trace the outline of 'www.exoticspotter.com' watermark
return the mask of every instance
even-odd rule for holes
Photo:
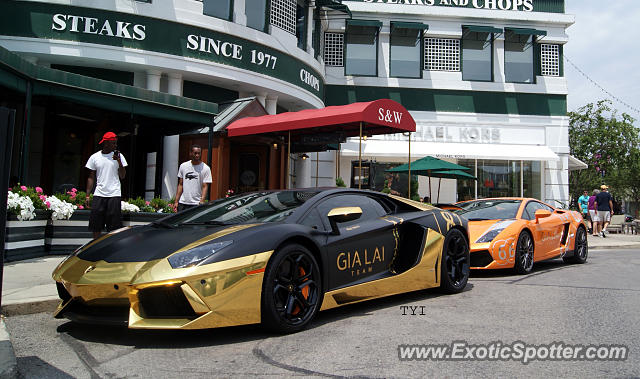
[[[449,361],[517,361],[527,364],[533,361],[623,361],[627,359],[629,352],[628,346],[622,345],[573,345],[560,342],[536,345],[518,341],[512,343],[494,342],[487,344],[470,344],[465,341],[455,341],[450,344],[398,345],[398,356],[400,360]]]

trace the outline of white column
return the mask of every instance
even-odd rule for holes
[[[387,78],[389,77],[390,69],[390,64],[389,60],[390,54],[390,26],[384,24],[381,28],[379,34],[378,49],[378,70],[377,77]]]
[[[241,25],[246,26],[247,22],[245,3],[245,0],[235,0],[233,1],[234,7],[234,17],[233,22]]]
[[[174,197],[176,193],[177,183],[177,174],[179,163],[179,135],[175,135],[171,136],[165,136],[163,140],[163,153],[162,176],[162,198],[167,199]],[[168,92],[173,95],[182,96],[182,76],[179,74],[175,74],[171,73],[168,78]]]
[[[265,108],[268,114],[273,115],[275,115],[277,110],[277,96],[272,95],[265,98]]]
[[[266,109],[266,98],[268,94],[266,93],[259,93],[261,94],[257,94],[256,97],[260,104]]]
[[[154,91],[160,91],[160,86],[161,72],[156,70],[149,70],[147,72],[146,89]]]
[[[313,45],[313,28],[314,22],[313,15],[314,7],[310,6],[307,10],[307,29],[306,50],[307,52],[312,55],[314,54]]]
[[[498,38],[494,40],[494,46],[493,50],[494,62],[493,68],[494,82],[499,83],[505,83],[505,71],[504,48],[504,34]]]
[[[296,177],[295,188],[307,188],[312,187],[311,180],[311,158],[303,159],[300,157],[295,161],[296,167]]]

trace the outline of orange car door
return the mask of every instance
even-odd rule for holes
[[[535,245],[534,250],[534,261],[543,260],[555,255],[560,246],[560,241],[562,237],[562,223],[559,217],[553,213],[553,209],[537,201],[531,201],[526,205],[523,217],[530,220],[530,227],[533,232]]]

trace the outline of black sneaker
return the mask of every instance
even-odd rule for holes
[[[606,238],[606,234],[604,230],[601,232],[601,236],[604,238]]]

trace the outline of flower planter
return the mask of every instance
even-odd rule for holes
[[[69,254],[77,248],[93,239],[93,234],[88,229],[90,210],[75,210],[70,219],[66,220],[49,220],[47,227],[45,243],[49,254]]]
[[[45,240],[45,232],[49,217],[49,212],[44,210],[35,210],[36,216],[33,220],[27,221],[19,221],[15,215],[8,215],[6,227],[5,248],[5,252],[4,261],[14,261],[39,257],[46,255]]]
[[[134,213],[123,213],[123,226],[129,226],[144,225],[159,219],[166,217],[171,214],[163,213],[141,212]]]

